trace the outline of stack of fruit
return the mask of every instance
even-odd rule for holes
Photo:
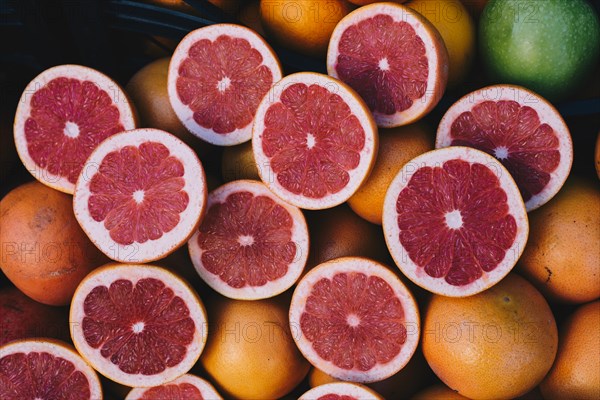
[[[14,118],[14,144],[25,168],[37,179],[14,188],[0,201],[0,266],[4,275],[0,290],[0,399],[345,399],[425,399],[600,398],[600,191],[591,159],[578,161],[573,151],[578,139],[554,104],[590,97],[582,84],[598,66],[600,27],[596,10],[583,0],[447,0],[380,2],[357,0],[261,0],[240,7],[239,2],[214,1],[245,24],[216,24],[194,30],[181,40],[169,59],[158,59],[137,72],[124,88],[103,73],[84,66],[60,65],[41,72],[24,90]],[[286,71],[271,44],[320,60],[329,73]],[[196,13],[182,1],[152,0],[156,4]],[[583,163],[582,173],[571,173],[573,161]],[[482,51],[476,58],[476,38]],[[600,146],[594,164],[600,166]]]

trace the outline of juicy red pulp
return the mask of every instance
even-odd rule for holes
[[[403,305],[389,284],[378,276],[368,276],[363,273],[350,272],[335,274],[332,279],[323,278],[315,283],[307,299],[305,308],[300,319],[302,334],[310,341],[315,352],[322,358],[333,363],[336,367],[349,370],[369,371],[378,364],[385,364],[398,355],[407,338]]]
[[[282,92],[279,102],[274,103],[267,111],[264,119],[265,129],[263,133],[262,148],[266,156],[270,158],[270,164],[280,185],[292,193],[316,199],[340,192],[348,183],[350,179],[348,172],[358,167],[360,163],[360,152],[365,146],[365,133],[358,119],[340,96],[320,86],[298,83],[291,85]]]
[[[348,84],[359,93],[373,112],[389,115],[409,109],[415,101],[426,95],[428,72],[428,63],[424,42],[416,33],[413,27],[408,22],[397,22],[389,15],[379,14],[348,27],[343,33],[339,42],[339,54],[334,67],[340,79]]]
[[[219,134],[226,134],[245,127],[251,123],[260,102],[274,82],[271,70],[263,64],[263,56],[245,39],[221,35],[214,41],[203,39],[198,41],[190,47],[187,58],[179,66],[176,88],[180,100],[194,112],[193,117],[196,123]]]
[[[201,257],[204,267],[211,273],[219,276],[222,281],[235,288],[242,288],[246,286],[261,286],[284,276],[297,254],[296,244],[292,240],[292,232],[294,221],[285,208],[266,196],[255,196],[246,190],[230,194],[223,203],[216,203],[210,207],[200,229],[198,243],[203,252]]]
[[[97,172],[92,178],[90,185],[91,194],[88,200],[89,213],[96,222],[104,222],[104,227],[110,231],[111,238],[116,242],[123,245],[129,245],[135,242],[144,243],[149,240],[156,240],[175,228],[180,220],[180,214],[188,207],[189,197],[183,189],[185,184],[183,163],[177,158],[171,155],[168,148],[161,143],[145,142],[138,147],[127,146],[106,155]]]
[[[81,371],[77,370],[72,362],[45,352],[32,352],[30,353],[15,353],[4,356],[0,361],[0,399],[4,400],[67,399],[77,400],[82,399],[89,399],[91,395],[89,383],[86,376]]]
[[[35,92],[31,98],[31,112],[25,123],[24,128],[28,151],[34,163],[55,175],[67,178],[69,182],[75,184],[85,161],[98,144],[111,135],[125,130],[120,120],[120,113],[109,94],[90,81],[83,81],[73,78],[59,77],[52,80]]]
[[[100,354],[114,364],[122,371],[128,374],[136,374],[151,375],[160,373],[170,367],[176,366],[183,360],[194,337],[196,327],[185,302],[161,281],[151,278],[138,280],[135,285],[129,280],[121,279],[111,283],[110,287],[96,286],[86,297],[83,304],[85,316],[82,322],[82,330],[87,344],[95,349],[100,349]]]
[[[151,388],[146,390],[139,400],[203,400],[204,398],[199,390],[194,385],[187,383],[182,383],[180,384],[167,384],[160,386]]]
[[[452,140],[451,144],[474,147],[494,156],[507,168],[516,182],[525,201],[542,191],[550,181],[552,172],[559,166],[561,157],[558,149],[559,141],[553,129],[547,124],[541,124],[537,113],[533,108],[521,105],[514,101],[484,101],[474,106],[471,111],[464,112],[453,122],[450,133]]]
[[[318,398],[318,400],[360,400],[358,399],[357,399],[353,396],[346,395],[330,394],[326,394],[328,395],[324,395]]]
[[[462,160],[449,160],[440,167],[422,167],[413,174],[407,185],[400,193],[396,201],[397,221],[400,230],[399,239],[412,261],[428,275],[435,278],[443,278],[451,285],[459,286],[468,284],[480,278],[484,272],[493,271],[507,254],[515,239],[517,231],[516,221],[509,211],[506,194],[500,186],[499,180],[488,167],[478,163],[471,164]]]

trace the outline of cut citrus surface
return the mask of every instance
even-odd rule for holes
[[[75,65],[61,65],[44,71],[31,81],[24,90],[15,115],[14,132],[16,148],[23,163],[33,176],[41,182],[55,189],[72,194],[76,181],[87,158],[98,144],[111,135],[135,128],[136,123],[133,111],[124,93],[117,83],[103,74],[91,68]]]
[[[207,187],[203,168],[195,153],[184,143],[172,135],[156,129],[137,129],[111,137],[103,142],[90,156],[78,180],[73,200],[75,215],[80,225],[95,245],[111,259],[124,262],[140,263],[160,259],[178,248],[189,239],[197,227],[206,205]]]
[[[305,72],[290,75],[281,80],[262,101],[258,109],[253,130],[253,150],[260,177],[275,194],[289,203],[304,209],[321,209],[333,207],[346,201],[359,187],[368,175],[374,163],[378,147],[378,138],[375,124],[367,107],[357,94],[345,84],[326,75]]]
[[[330,40],[327,57],[327,68],[330,75],[340,79],[356,90],[363,98],[373,113],[378,126],[383,127],[395,127],[413,122],[425,115],[439,102],[446,88],[448,72],[448,54],[443,41],[435,27],[417,12],[405,6],[386,2],[362,7],[347,15],[336,27]]]
[[[300,396],[299,400],[382,400],[382,397],[372,390],[364,386],[358,384],[346,382],[336,382],[319,386],[312,389]]]
[[[32,339],[28,340],[16,341],[0,347],[0,398],[4,400],[49,399],[96,400],[103,398],[100,382],[96,373],[71,347],[61,342],[45,339]]]
[[[300,281],[295,290],[290,307],[290,324],[296,344],[311,364],[334,378],[359,382],[372,382],[382,380],[396,373],[405,366],[415,352],[419,338],[419,318],[417,306],[410,292],[393,272],[383,265],[369,259],[357,257],[345,257],[328,261],[309,271]]]
[[[569,129],[556,109],[542,97],[522,87],[510,85],[497,85],[487,87],[468,94],[454,104],[446,113],[439,124],[436,142],[437,148],[455,145],[473,147],[486,152],[497,158],[509,171],[518,185],[528,211],[538,208],[549,200],[560,190],[569,174],[573,160],[573,147]]]
[[[222,400],[222,398],[210,383],[203,379],[191,374],[186,374],[172,381],[162,385],[149,388],[134,388],[127,396],[124,400],[217,400]]]
[[[497,160],[485,153],[471,148],[457,146],[428,152],[407,163],[396,176],[388,189],[384,203],[383,226],[386,242],[391,254],[401,271],[416,284],[432,292],[448,296],[463,297],[483,291],[501,280],[514,266],[524,249],[528,235],[528,219],[518,188],[508,172]]]
[[[173,54],[169,68],[168,81],[169,98],[178,117],[188,130],[205,141],[217,145],[234,145],[250,140],[252,133],[252,123],[257,107],[272,85],[282,78],[281,68],[276,55],[263,38],[249,28],[231,24],[217,24],[195,30],[188,34],[180,43]]]
[[[302,272],[307,260],[309,241],[308,230],[304,216],[299,209],[286,203],[274,195],[261,181],[240,180],[225,184],[209,194],[208,199],[207,213],[198,230],[189,242],[190,256],[198,273],[206,283],[218,292],[230,298],[252,300],[271,297],[283,292],[294,284]]]
[[[85,278],[77,289],[71,304],[70,314],[71,336],[78,351],[97,371],[115,382],[132,387],[148,387],[162,385],[187,373],[197,361],[204,347],[207,335],[205,309],[195,291],[183,280],[164,268],[148,265],[109,264],[94,271]]]

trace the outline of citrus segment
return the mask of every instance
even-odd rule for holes
[[[405,6],[389,3],[380,3],[359,8],[344,18],[336,27],[330,41],[327,58],[328,73],[332,76],[340,79],[348,84],[361,95],[373,113],[379,127],[390,127],[404,125],[419,119],[434,107],[441,97],[445,89],[448,71],[448,55],[442,39],[436,29],[418,13]]]
[[[298,73],[286,77],[275,86],[272,95],[266,96],[259,107],[254,128],[253,150],[261,178],[274,193],[288,202],[302,208],[317,209],[333,207],[345,201],[356,191],[371,169],[377,149],[377,135],[372,119],[363,103],[353,91],[340,82],[324,75],[309,73]]]
[[[152,266],[119,265],[115,264],[97,269],[82,281],[73,298],[70,314],[71,333],[75,346],[94,368],[112,380],[128,386],[143,387],[159,385],[172,380],[188,372],[200,355],[206,339],[206,315],[202,304],[194,291],[183,281],[165,269]]]
[[[84,163],[96,146],[108,137],[117,133],[135,128],[134,113],[124,93],[114,81],[96,70],[78,65],[61,65],[44,71],[28,84],[23,93],[15,116],[14,131],[16,147],[25,167],[41,182],[60,191],[72,194],[77,179]]]
[[[389,187],[384,204],[383,228],[390,253],[403,273],[417,284],[430,291],[449,296],[467,296],[483,290],[499,281],[512,269],[524,248],[528,232],[527,216],[516,185],[498,161],[480,151],[463,147],[455,147],[426,153],[412,160],[400,171]]]
[[[216,391],[212,385],[205,380],[194,375],[186,374],[179,378],[163,385],[149,388],[135,388],[129,392],[125,400],[217,400],[223,399]]]
[[[516,86],[500,85],[485,88],[465,96],[449,109],[439,125],[436,148],[453,145],[474,147],[496,157],[509,171],[517,183],[528,210],[532,210],[544,204],[560,190],[570,171],[573,157],[572,143],[569,130],[558,112],[542,98],[527,90]]]
[[[256,299],[274,296],[286,290],[293,285],[300,275],[306,263],[308,254],[308,231],[304,217],[299,209],[289,205],[272,194],[263,183],[252,181],[235,181],[222,186],[211,193],[208,198],[208,211],[198,231],[189,242],[190,255],[198,273],[213,289],[226,296],[239,299]]]
[[[370,389],[364,386],[358,384],[346,382],[336,382],[319,386],[312,389],[300,396],[299,400],[381,400],[382,397]]]
[[[329,261],[308,272],[296,287],[290,308],[290,325],[300,331],[294,337],[301,351],[313,365],[335,378],[360,382],[370,382],[382,380],[396,373],[408,362],[415,350],[418,340],[418,311],[411,294],[392,272],[378,262],[356,257],[347,257]]]
[[[84,399],[94,400],[102,398],[101,386],[97,376],[93,369],[82,360],[76,352],[61,342],[38,339],[33,339],[13,342],[0,347],[0,398],[5,400],[42,399],[71,399],[75,400]]]
[[[259,103],[274,83],[280,80],[282,75],[278,59],[266,42],[252,30],[242,26],[227,24],[218,24],[198,29],[187,35],[178,46],[172,58],[169,70],[168,83],[169,97],[174,110],[181,121],[193,134],[210,143],[218,145],[233,145],[248,141],[251,137],[252,122]]]

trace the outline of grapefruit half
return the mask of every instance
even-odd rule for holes
[[[171,59],[168,76],[168,86],[169,98],[176,114],[187,129],[193,134],[210,143],[223,146],[234,145],[250,140],[252,133],[252,124],[256,110],[262,98],[282,76],[281,68],[276,55],[263,38],[251,29],[239,25],[229,24],[216,24],[192,31],[178,45]]]
[[[308,391],[301,396],[300,396],[299,400],[383,400],[382,397],[372,390],[362,385],[346,382],[336,382],[318,386]]]
[[[75,183],[86,160],[97,145],[111,135],[135,128],[136,123],[133,110],[124,92],[117,83],[105,75],[93,69],[77,65],[60,65],[44,71],[31,81],[26,87],[19,102],[14,123],[14,135],[16,147],[23,164],[35,178],[46,185],[66,193],[73,194]]]
[[[383,265],[369,259],[357,257],[344,257],[325,262],[308,272],[299,282],[294,292],[290,307],[290,324],[293,337],[300,350],[311,364],[334,378],[359,382],[374,382],[390,377],[404,367],[415,352],[419,339],[419,318],[418,309],[412,294],[393,272]]]
[[[491,287],[509,273],[523,252],[528,236],[528,223],[527,214],[516,184],[509,174],[499,161],[485,153],[475,149],[457,146],[431,151],[415,158],[403,167],[389,186],[384,202],[383,225],[386,243],[395,262],[403,273],[416,284],[432,292],[447,296],[460,297],[469,296]]]
[[[363,98],[373,113],[378,126],[383,127],[394,127],[408,124],[417,120],[429,112],[440,100],[445,90],[448,76],[448,54],[443,40],[435,27],[420,14],[406,6],[385,2],[381,2],[362,7],[350,13],[338,23],[330,39],[327,57],[327,68],[329,75],[340,79],[356,90]]]
[[[277,196],[298,207],[308,209],[320,209],[331,208],[344,202],[356,192],[371,170],[378,150],[378,138],[375,124],[367,107],[354,90],[343,83],[326,75],[303,72],[290,75],[278,82],[259,105],[253,129],[253,152],[261,179]]]
[[[97,400],[102,398],[102,392],[100,382],[96,373],[71,347],[61,342],[47,339],[31,339],[12,342],[0,347],[0,398],[4,400],[45,399],[62,399]]]
[[[149,388],[135,388],[129,392],[125,400],[214,400],[222,400],[222,398],[210,383],[203,379],[191,374],[186,374],[172,381],[162,385]]]
[[[71,303],[70,314],[71,337],[79,353],[99,372],[115,382],[132,387],[148,387],[162,385],[187,373],[199,358],[207,338],[206,312],[201,301],[193,289],[183,280],[166,269],[149,265],[108,264],[95,270],[84,279],[78,287]]]
[[[193,150],[173,135],[156,129],[137,129],[111,137],[103,142],[88,159],[77,182],[73,200],[75,215],[82,228],[94,244],[111,259],[122,262],[139,263],[157,260],[169,254],[185,243],[197,228],[205,208],[207,192],[206,181],[202,165]]]
[[[509,171],[518,185],[528,211],[538,208],[549,200],[560,190],[569,174],[573,160],[573,147],[570,132],[558,111],[542,97],[522,87],[510,85],[496,85],[480,89],[465,96],[456,102],[446,113],[439,124],[436,142],[437,148],[455,145],[473,147],[495,156]]]
[[[240,180],[225,184],[208,195],[208,211],[199,228],[189,242],[190,256],[198,273],[207,284],[222,295],[236,299],[253,300],[272,297],[286,290],[294,284],[304,269],[308,256],[309,235],[304,215],[297,207],[289,205],[274,195],[261,181]]]

